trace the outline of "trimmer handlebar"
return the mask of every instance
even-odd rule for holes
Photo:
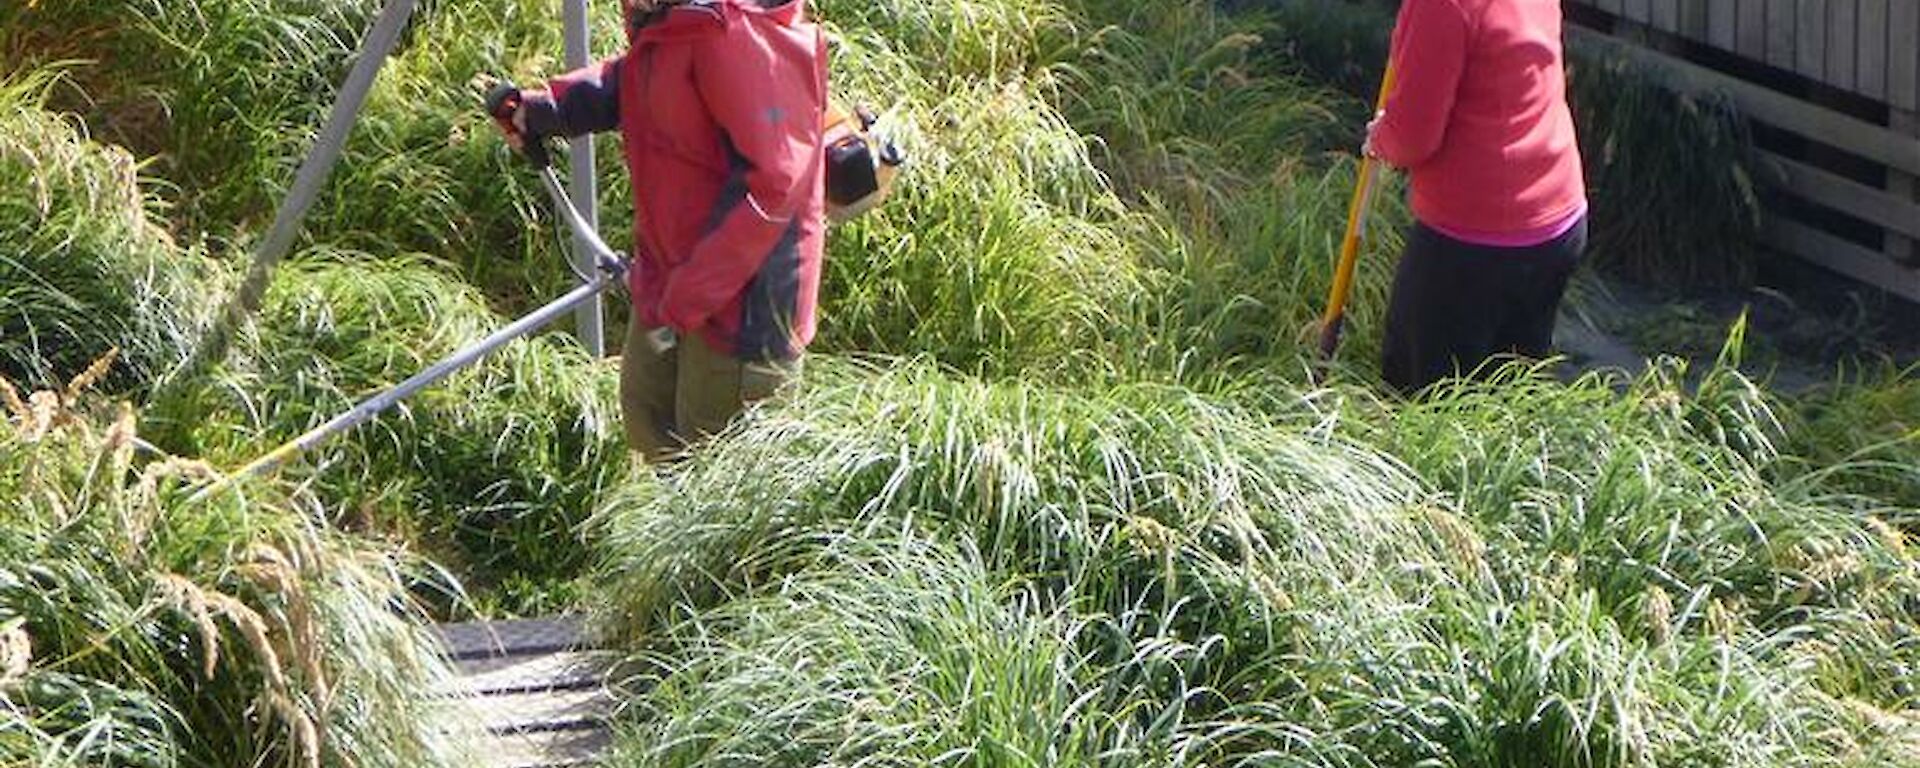
[[[502,80],[494,85],[486,96],[485,109],[504,133],[519,138],[521,143],[521,152],[535,167],[544,168],[551,166],[551,156],[544,137],[524,134],[515,125],[513,119],[524,103],[520,89],[510,81]]]

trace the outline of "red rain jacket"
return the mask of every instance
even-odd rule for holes
[[[804,15],[805,0],[696,0],[666,7],[630,34],[627,52],[550,80],[546,89],[525,91],[527,127],[532,134],[573,136],[619,128],[635,204],[635,252],[629,283],[637,319],[649,326],[670,326],[680,333],[699,333],[711,346],[742,360],[792,359],[813,339],[824,236],[824,158],[821,129],[827,97],[825,36]]]

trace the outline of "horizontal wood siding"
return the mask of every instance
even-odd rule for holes
[[[1769,224],[1769,245],[1920,304],[1920,110],[1899,106],[1902,92],[1910,105],[1920,100],[1920,48],[1906,39],[1912,35],[1897,25],[1907,15],[1920,24],[1920,0],[1786,0],[1796,18],[1791,38],[1769,35],[1765,43],[1771,55],[1790,42],[1795,72],[1859,92],[1873,88],[1888,95],[1889,120],[1863,119],[1768,84],[1765,79],[1750,80],[1690,62],[1650,47],[1578,27],[1569,27],[1569,39],[1651,67],[1671,88],[1685,93],[1723,95],[1748,119],[1825,147],[1801,156],[1762,151],[1763,179],[1783,195],[1843,213],[1871,228],[1864,232],[1833,229],[1813,218],[1799,219],[1793,205],[1772,213]],[[1886,180],[1865,181],[1834,158],[1840,152],[1882,167]],[[1721,21],[1732,20],[1737,40],[1745,35],[1744,16],[1722,14]],[[1653,47],[1670,45],[1674,39],[1654,33]],[[1806,15],[1807,24],[1798,23],[1801,12],[1811,8],[1822,13]],[[1780,6],[1777,0],[1766,0],[1768,12]],[[1712,4],[1708,4],[1709,29],[1713,28]],[[1730,8],[1740,12],[1751,6],[1737,3]]]
[[[1570,4],[1590,7],[1678,38],[1706,45],[1850,92],[1910,110],[1920,108],[1920,0],[1564,0]]]

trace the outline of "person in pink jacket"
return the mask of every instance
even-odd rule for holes
[[[622,352],[621,399],[627,436],[632,447],[657,461],[679,454],[690,441],[719,431],[748,404],[766,397],[798,371],[802,352],[813,337],[825,231],[822,122],[827,105],[827,52],[824,34],[805,17],[805,0],[627,0],[629,49],[616,56],[550,80],[543,89],[523,91],[513,125],[532,138],[619,130],[635,207],[631,292],[634,314]],[[678,341],[669,349],[649,343],[670,328]]]
[[[1560,0],[1403,0],[1391,47],[1397,82],[1369,131],[1367,153],[1409,174],[1414,224],[1396,274],[1387,318],[1382,365],[1385,381],[1410,395],[1445,377],[1472,372],[1488,359],[1506,355],[1540,358],[1549,354],[1558,305],[1586,244],[1588,203],[1573,119],[1567,103]]]

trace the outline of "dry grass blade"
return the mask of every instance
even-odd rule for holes
[[[28,423],[31,415],[27,405],[21,398],[17,389],[6,377],[0,375],[0,402],[13,419],[23,426]]]
[[[220,631],[214,620],[212,605],[200,587],[190,580],[175,574],[160,574],[156,579],[156,587],[163,602],[185,613],[192,618],[199,632],[202,651],[202,674],[204,679],[212,679],[217,670],[220,652]]]

